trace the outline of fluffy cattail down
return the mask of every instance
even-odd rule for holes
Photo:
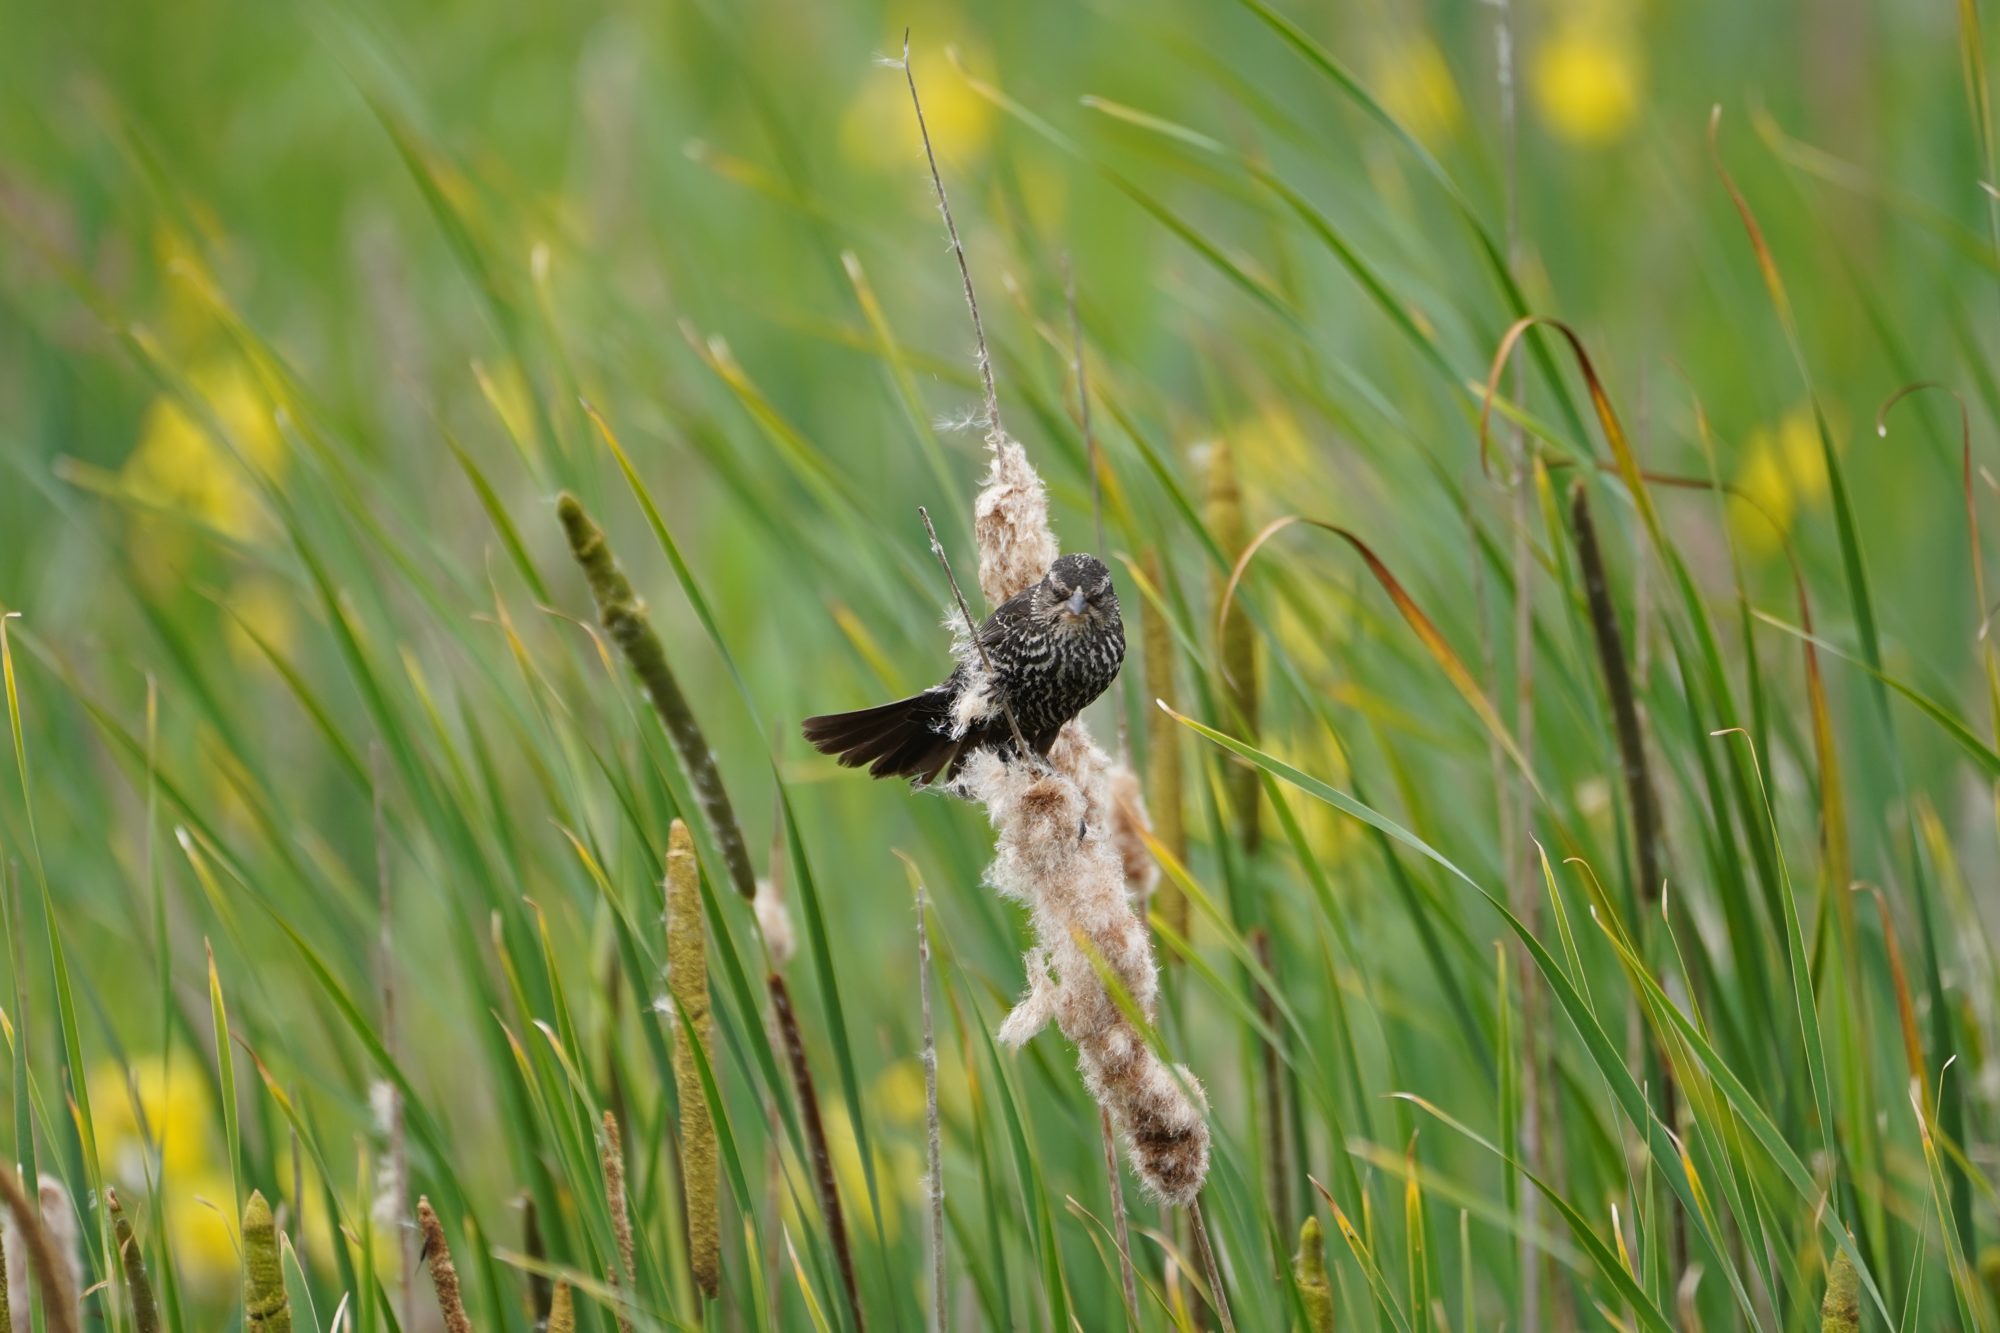
[[[77,1254],[75,1214],[60,1183],[45,1177],[39,1182],[38,1199],[31,1206],[19,1175],[0,1167],[0,1191],[12,1224],[7,1243],[10,1250],[25,1253],[25,1269],[32,1274],[50,1333],[77,1333],[80,1323],[78,1303],[80,1260]],[[24,1286],[10,1293],[9,1308],[27,1311],[27,1293]]]
[[[1046,774],[983,752],[967,766],[966,787],[985,804],[998,835],[998,855],[988,874],[998,892],[1027,904],[1039,945],[1028,955],[1029,992],[1004,1021],[999,1036],[1004,1043],[1018,1047],[1052,1021],[1076,1047],[1086,1084],[1122,1133],[1147,1192],[1172,1205],[1188,1204],[1197,1196],[1207,1173],[1209,1143],[1199,1086],[1184,1069],[1171,1070],[1155,1055],[1099,976],[1093,956],[1102,962],[1140,1013],[1150,1019],[1157,999],[1157,977],[1148,934],[1131,907],[1122,863],[1110,838],[1101,777],[1089,784],[1095,748],[1073,723],[1050,753],[1056,772]],[[1091,819],[1091,787],[1098,788],[1097,817]]]
[[[1112,836],[1122,867],[1127,893],[1136,911],[1144,913],[1159,880],[1159,869],[1146,842],[1154,833],[1138,776],[1123,762],[1113,765],[1108,775],[1108,792],[1112,813]]]
[[[1060,552],[1049,524],[1046,489],[1021,445],[997,430],[986,439],[993,461],[976,502],[974,532],[978,550],[980,587],[990,604],[997,607],[1015,594],[1041,581]]]

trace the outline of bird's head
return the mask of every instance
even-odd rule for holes
[[[1093,628],[1118,621],[1118,603],[1108,567],[1095,556],[1080,553],[1061,556],[1053,563],[1043,580],[1037,602],[1042,612],[1056,627],[1067,630]]]

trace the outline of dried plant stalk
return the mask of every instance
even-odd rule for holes
[[[79,1313],[75,1288],[70,1279],[68,1268],[37,1207],[31,1204],[25,1193],[21,1179],[11,1171],[0,1168],[0,1191],[15,1222],[15,1234],[22,1238],[27,1250],[29,1269],[41,1294],[45,1318],[52,1333],[79,1333]]]
[[[644,607],[605,541],[604,535],[573,495],[566,493],[558,499],[558,512],[575,558],[585,574],[599,610],[601,623],[625,656],[665,726],[724,859],[732,886],[744,899],[755,901],[756,885],[743,835],[712,751],[668,663],[662,643],[645,614]]]
[[[158,1333],[161,1326],[158,1307],[141,1248],[115,1191],[106,1190],[106,1200],[111,1216],[127,1292],[137,1333]],[[0,1296],[0,1333],[7,1333],[7,1322],[4,1315],[4,1296]]]
[[[626,1192],[625,1161],[618,1119],[607,1109],[603,1114],[600,1146],[601,1164],[618,1260],[610,1275],[610,1284],[614,1294],[623,1297],[615,1307],[616,1318],[620,1333],[632,1333],[632,1325],[626,1302],[636,1296],[635,1251]]]
[[[427,1196],[420,1196],[417,1208],[419,1227],[422,1237],[421,1260],[428,1261],[437,1298],[447,1333],[472,1333],[472,1326],[463,1304],[458,1276],[441,1223]]]
[[[862,1330],[864,1324],[853,1260],[831,1156],[810,1065],[787,986],[782,977],[773,972],[766,977],[773,1013],[791,1070],[812,1161],[814,1181],[856,1330]]]
[[[927,1190],[929,1209],[932,1280],[932,1328],[941,1333],[948,1327],[948,1296],[946,1278],[944,1188],[942,1173],[937,1054],[931,995],[931,954],[925,915],[926,905],[923,885],[920,879],[915,886],[917,921],[918,970],[921,1002],[922,1056],[925,1081],[927,1139]]]
[[[260,1191],[253,1191],[246,1205],[242,1220],[243,1262],[243,1292],[246,1329],[256,1333],[290,1333],[292,1320],[279,1252],[279,1244],[274,1218],[268,1203]]]
[[[1258,730],[1259,704],[1258,668],[1255,635],[1241,600],[1233,600],[1220,627],[1219,651],[1234,725],[1245,739],[1255,744]],[[1211,445],[1206,466],[1205,522],[1225,557],[1234,562],[1248,543],[1247,519],[1233,448],[1224,440]],[[1261,843],[1260,805],[1261,780],[1258,771],[1247,763],[1233,762],[1228,767],[1225,786],[1245,854],[1254,856]]]
[[[1334,1333],[1334,1299],[1324,1261],[1322,1230],[1317,1217],[1309,1216],[1301,1226],[1298,1251],[1293,1266],[1294,1279],[1307,1314],[1306,1333]]]
[[[716,1134],[693,1047],[697,1042],[712,1072],[715,1067],[698,862],[689,829],[678,819],[670,825],[666,880],[669,990],[679,1019],[674,1038],[674,1071],[680,1111],[680,1162],[686,1205],[689,1263],[698,1286],[711,1300],[720,1295],[719,1159]]]

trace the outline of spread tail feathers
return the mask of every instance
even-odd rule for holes
[[[803,722],[804,737],[821,752],[837,756],[842,765],[852,767],[868,766],[872,777],[911,777],[921,784],[955,775],[967,746],[976,743],[971,735],[955,739],[949,733],[951,692],[935,689],[904,699],[852,712],[812,717]]]

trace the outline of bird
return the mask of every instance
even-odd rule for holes
[[[1041,580],[1004,601],[976,628],[976,645],[967,645],[949,678],[916,695],[856,711],[806,718],[801,727],[808,742],[848,767],[868,766],[872,778],[907,777],[919,788],[953,780],[972,753],[993,748],[1004,760],[1016,757],[1014,725],[1035,755],[1045,758],[1062,727],[1106,691],[1118,674],[1126,648],[1119,604],[1109,568],[1097,556],[1077,552],[1056,558]],[[966,699],[970,689],[980,689],[982,698]]]

